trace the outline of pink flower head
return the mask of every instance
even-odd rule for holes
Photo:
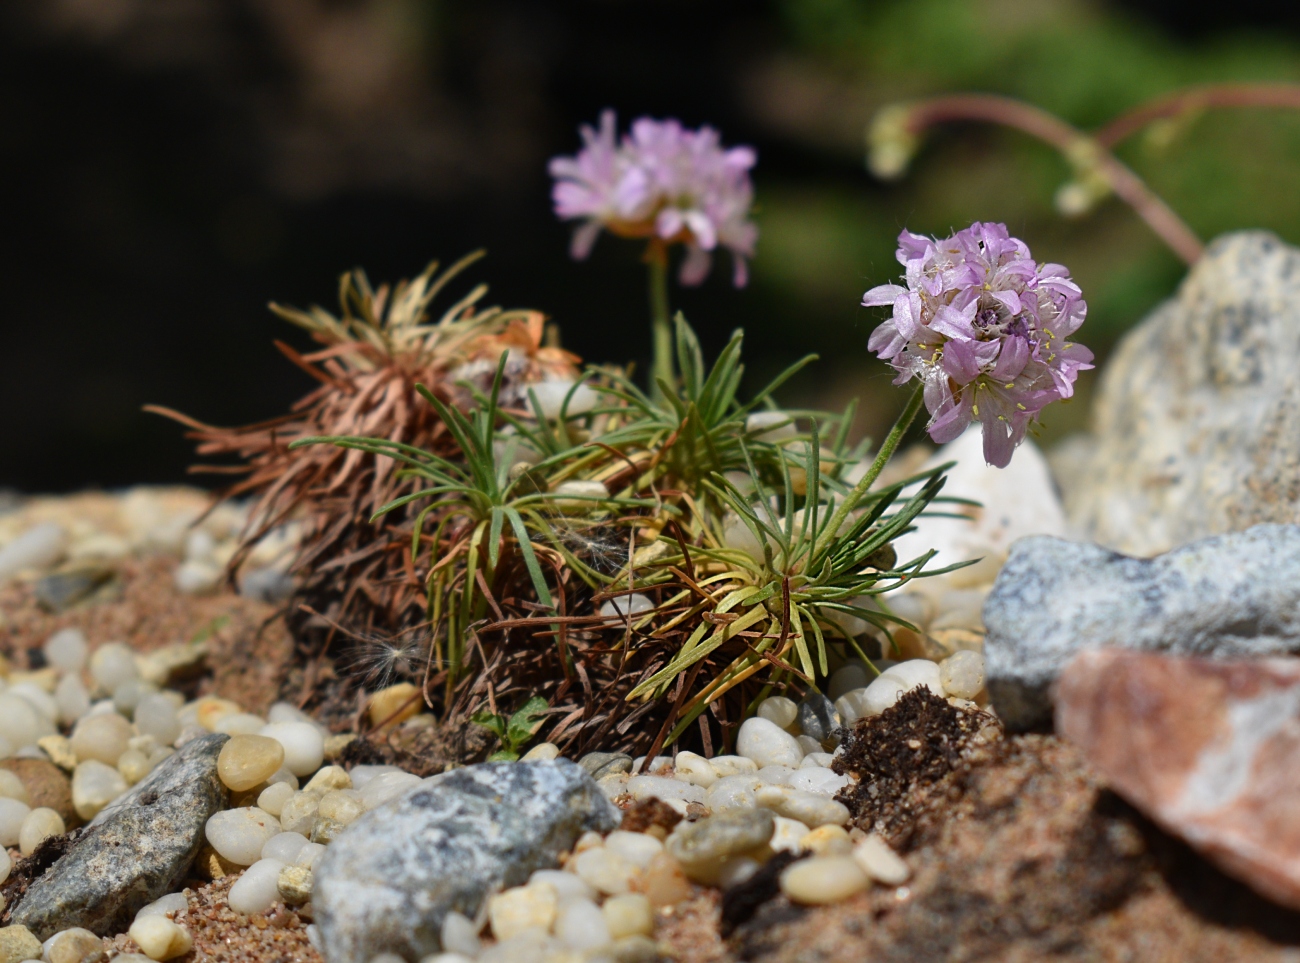
[[[583,148],[576,156],[552,158],[549,169],[556,182],[552,191],[556,214],[563,219],[583,219],[573,238],[571,252],[576,259],[586,258],[602,227],[624,238],[657,238],[666,243],[684,243],[688,250],[679,274],[682,284],[701,284],[711,269],[712,251],[721,245],[731,251],[734,261],[733,281],[739,287],[747,282],[747,259],[752,257],[758,229],[748,218],[753,195],[749,172],[757,158],[750,147],[722,148],[717,131],[707,126],[688,131],[678,121],[641,118],[633,123],[630,133],[617,141],[614,111],[603,112],[599,130],[582,126]]]
[[[1049,402],[1071,397],[1078,372],[1092,367],[1092,352],[1067,340],[1085,321],[1086,304],[1066,268],[1058,264],[1036,264],[1024,242],[1010,236],[1004,224],[976,223],[944,240],[934,240],[902,231],[896,258],[904,265],[905,286],[886,283],[865,293],[863,306],[892,305],[893,315],[872,333],[868,347],[897,370],[896,385],[918,377],[924,384],[924,400],[931,417],[927,430],[937,444],[955,440],[974,419],[982,424],[985,459],[992,465],[1005,468],[1029,425]]]

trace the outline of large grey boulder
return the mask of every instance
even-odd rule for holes
[[[1150,556],[1203,537],[1244,529],[1257,523],[1300,521],[1300,274],[1300,251],[1266,232],[1241,232],[1218,238],[1190,272],[1177,293],[1125,337],[1104,367],[1095,404],[1092,436],[1067,447],[1053,462],[1072,526],[1084,537],[1128,554]]]
[[[228,803],[228,794],[217,773],[217,758],[228,735],[210,734],[191,741],[162,763],[130,792],[100,813],[69,850],[32,884],[11,913],[11,923],[25,925],[41,941],[67,928],[83,927],[103,936],[125,931],[140,908],[180,888],[203,842],[206,821]]]
[[[609,831],[617,827],[621,815],[586,772],[575,763],[562,759],[535,763],[485,763],[442,774],[358,819],[332,841],[315,875],[312,903],[326,959],[332,963],[356,963],[388,951],[413,961],[440,950],[440,927],[449,910],[474,918],[485,897],[495,889],[523,884],[535,869],[553,867],[585,830]]]
[[[1097,546],[1041,536],[1017,541],[984,606],[986,677],[994,708],[1010,729],[1023,729],[1046,725],[1051,719],[1050,687],[1071,657],[1082,649],[1106,646],[1212,657],[1261,656],[1300,652],[1300,525],[1258,525],[1246,531],[1204,539],[1152,559],[1132,558]]]

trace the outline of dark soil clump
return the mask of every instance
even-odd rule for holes
[[[657,825],[668,834],[684,817],[663,801],[656,798],[635,801],[629,808],[624,811],[620,828],[625,831],[634,832],[644,832]]]

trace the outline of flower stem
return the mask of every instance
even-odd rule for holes
[[[673,351],[673,340],[669,314],[668,291],[668,267],[667,246],[659,238],[652,238],[646,250],[645,259],[648,266],[648,286],[652,326],[653,348],[650,389],[652,397],[659,397],[658,383],[660,379],[671,385],[674,380]]]
[[[858,504],[877,479],[896,450],[923,404],[924,384],[918,384],[903,411],[899,416],[885,439],[867,472],[835,512],[827,529],[832,540],[849,514]]]

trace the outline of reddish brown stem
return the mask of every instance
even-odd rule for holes
[[[1111,121],[1093,135],[1096,142],[1108,151],[1155,120],[1178,116],[1186,112],[1211,108],[1252,107],[1300,109],[1300,84],[1275,83],[1271,84],[1233,84],[1211,85],[1182,90],[1149,101]]]
[[[976,120],[999,124],[1020,130],[1045,142],[1075,162],[1086,157],[1118,197],[1127,203],[1176,254],[1189,265],[1198,260],[1204,249],[1202,241],[1162,199],[1151,190],[1139,176],[1113,156],[1092,137],[1044,110],[1007,97],[982,94],[967,94],[934,98],[911,106],[908,115],[908,130],[917,137],[928,127],[948,121]]]

